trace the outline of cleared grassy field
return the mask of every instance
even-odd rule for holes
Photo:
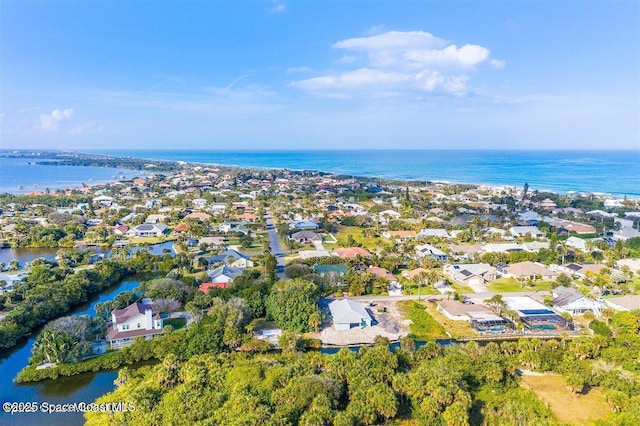
[[[444,338],[448,337],[444,328],[426,311],[424,303],[415,301],[404,301],[398,302],[398,306],[405,317],[413,322],[409,327],[411,337],[417,340]]]
[[[334,234],[337,240],[338,240],[337,245],[341,247],[347,247],[347,240],[349,236],[352,236],[355,241],[362,244],[365,249],[375,249],[378,245],[378,238],[364,237],[362,231],[366,228],[357,227],[343,226],[339,226],[338,232]]]
[[[488,284],[487,287],[490,290],[494,292],[510,292],[533,291],[548,291],[552,289],[552,285],[550,282],[540,281],[534,281],[532,287],[518,282],[512,278],[500,278]]]
[[[559,420],[571,424],[580,425],[593,424],[595,420],[606,417],[611,411],[605,400],[601,390],[597,388],[593,388],[586,395],[578,395],[571,392],[566,387],[564,377],[557,375],[546,375],[542,376],[521,376],[521,385],[532,390],[538,397],[547,403],[552,411]]]

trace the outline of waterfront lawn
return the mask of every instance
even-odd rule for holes
[[[457,321],[449,319],[443,314],[437,310],[437,303],[426,303],[426,310],[445,330],[451,334],[451,337],[457,338],[464,337],[477,336],[478,334],[467,321]]]
[[[176,330],[183,328],[186,324],[188,319],[181,317],[178,318],[175,318],[167,319],[163,321],[165,327],[166,326],[171,325],[175,331]]]
[[[406,318],[413,322],[409,326],[410,333],[409,336],[414,339],[419,340],[444,338],[448,337],[444,328],[426,311],[424,303],[416,301],[403,301],[397,303]]]
[[[538,291],[548,291],[552,289],[552,285],[550,282],[542,281],[534,281],[532,286],[530,286],[525,283],[521,283],[512,278],[500,278],[488,284],[487,287],[490,291],[499,293],[504,292]]]
[[[564,377],[559,375],[545,375],[543,376],[521,376],[521,385],[533,391],[540,399],[544,401],[559,420],[571,424],[589,424],[596,420],[603,418],[612,411],[605,401],[601,388],[590,388],[586,394],[575,394],[567,389]]]

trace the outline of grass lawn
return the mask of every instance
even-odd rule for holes
[[[245,328],[249,331],[257,331],[265,329],[270,329],[277,328],[274,322],[272,321],[268,321],[263,317],[261,318],[257,318],[251,321],[251,323]]]
[[[169,319],[163,320],[164,326],[170,325],[176,330],[183,328],[186,324],[188,319],[184,318],[173,318]]]
[[[458,293],[462,294],[466,294],[475,293],[473,289],[472,288],[468,286],[464,286],[454,282],[452,285],[452,288]]]
[[[400,301],[398,305],[406,318],[411,320],[413,323],[409,325],[410,337],[417,340],[444,338],[448,337],[444,329],[425,309],[424,303],[413,301]]]
[[[174,237],[134,237],[129,240],[133,244],[156,244],[170,241],[174,241],[177,239]]]
[[[621,288],[624,288],[624,286],[627,286],[631,293],[640,293],[640,277],[634,277],[626,283],[621,285]]]
[[[338,226],[338,232],[334,234],[337,240],[338,240],[337,245],[341,247],[347,247],[347,241],[349,234],[353,237],[355,241],[362,244],[363,248],[368,249],[373,249],[378,246],[377,242],[378,238],[373,238],[369,237],[365,238],[362,233],[365,228],[358,227],[342,226]]]
[[[426,303],[426,311],[446,330],[455,338],[464,337],[475,336],[478,334],[467,321],[457,321],[449,319],[443,314],[437,310],[437,305],[434,303]]]
[[[561,422],[580,425],[589,424],[596,420],[606,417],[612,411],[606,403],[602,391],[598,388],[593,388],[585,395],[578,395],[571,392],[566,388],[564,377],[557,375],[545,375],[543,376],[521,376],[521,385],[532,390],[538,397],[548,404],[551,410]]]
[[[488,284],[487,287],[490,290],[494,292],[510,292],[533,291],[548,291],[552,289],[552,285],[550,282],[540,281],[535,281],[532,286],[523,285],[512,278],[500,278]]]

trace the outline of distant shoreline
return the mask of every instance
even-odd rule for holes
[[[474,173],[465,169],[467,175],[452,178],[447,176],[429,178],[410,175],[417,173],[434,173],[425,167],[423,172],[419,164],[411,164],[412,170],[402,164],[389,164],[379,173],[375,173],[377,163],[370,161],[353,173],[346,172],[344,167],[355,168],[355,161],[340,159],[334,162],[325,161],[324,168],[316,167],[312,164],[306,165],[309,156],[318,156],[329,157],[340,154],[368,156],[388,156],[399,155],[404,156],[408,153],[414,153],[426,156],[445,153],[450,156],[460,154],[467,155],[466,161],[475,154],[487,156],[492,150],[378,150],[284,151],[277,150],[249,151],[151,150],[109,150],[84,152],[80,151],[32,150],[0,150],[0,157],[30,158],[39,163],[55,159],[58,166],[71,165],[94,166],[96,161],[102,161],[101,167],[121,167],[149,172],[159,172],[159,169],[145,167],[146,162],[162,166],[163,171],[174,171],[185,165],[208,167],[238,168],[249,170],[289,170],[299,172],[310,172],[352,177],[361,180],[375,180],[391,182],[437,183],[514,188],[522,187],[526,181],[532,190],[563,195],[570,193],[590,193],[596,195],[616,197],[640,198],[640,179],[636,177],[638,184],[633,183],[632,171],[628,171],[627,187],[634,189],[630,191],[606,191],[599,188],[568,190],[560,189],[538,184],[535,178],[522,177],[522,183],[507,182],[483,181],[482,176],[477,176],[475,180],[469,175]],[[559,153],[566,155],[587,155],[586,166],[598,169],[598,164],[589,164],[594,161],[588,156],[597,152],[598,156],[615,154],[632,159],[637,155],[640,163],[640,151],[627,150],[607,151],[576,151],[570,150],[540,151],[509,150],[511,151],[494,151],[501,155],[548,155],[552,158]],[[505,171],[494,171],[498,167],[494,164],[481,164],[477,167],[480,175],[487,170],[494,170],[493,180],[506,176],[525,175],[527,165],[517,163],[505,165]],[[578,161],[569,165],[575,169],[581,167]],[[266,164],[258,165],[245,163],[261,161]],[[583,178],[592,181],[589,174]],[[69,163],[70,157],[74,159],[74,164]],[[594,182],[599,183],[597,177],[593,177]],[[274,163],[287,163],[291,164],[278,165]],[[234,163],[234,159],[244,160]]]

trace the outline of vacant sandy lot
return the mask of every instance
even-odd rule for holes
[[[324,345],[333,345],[342,346],[373,343],[376,336],[380,335],[388,338],[393,341],[398,340],[399,338],[408,334],[408,329],[402,324],[404,319],[396,306],[396,302],[378,302],[373,306],[368,308],[369,312],[372,316],[374,321],[374,326],[362,328],[355,328],[339,331],[334,328],[330,317],[323,326],[323,330],[319,333],[314,333],[313,337],[320,339]],[[381,308],[386,308],[388,312],[377,312]]]
[[[611,410],[605,401],[601,390],[597,388],[592,389],[585,395],[579,395],[571,392],[566,388],[564,378],[558,375],[545,374],[540,376],[526,375],[521,376],[522,385],[534,391],[537,396],[548,404],[551,410],[561,422],[565,422],[578,425],[589,424],[589,420],[593,421],[605,417]]]

